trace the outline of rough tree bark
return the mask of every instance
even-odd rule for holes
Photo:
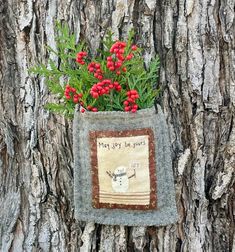
[[[119,0],[83,1],[69,0],[65,1],[53,0],[5,0],[0,2],[0,198],[0,251],[173,251],[214,251],[218,252],[235,251],[234,218],[235,120],[234,116],[235,90],[233,61],[234,53],[234,4],[233,0],[164,0],[160,1],[146,0],[123,1]],[[117,36],[125,38],[129,29],[133,27],[137,33],[137,43],[146,49],[145,57],[147,62],[157,51],[161,59],[160,84],[163,91],[161,102],[165,112],[171,133],[172,151],[177,198],[177,204],[180,217],[176,225],[158,228],[154,227],[143,228],[116,226],[104,226],[91,223],[80,223],[74,220],[73,197],[73,180],[71,122],[59,116],[49,114],[42,106],[49,100],[48,91],[44,82],[30,77],[28,68],[51,57],[45,49],[45,44],[55,48],[55,28],[53,24],[55,20],[66,21],[74,32],[91,44],[94,50],[99,47],[100,39],[109,26]]]

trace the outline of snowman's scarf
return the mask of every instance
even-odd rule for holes
[[[137,226],[164,225],[174,223],[177,219],[177,212],[175,202],[175,198],[174,183],[172,169],[171,152],[168,129],[165,118],[159,105],[157,106],[158,113],[152,108],[139,111],[135,114],[120,112],[104,112],[92,113],[90,112],[82,114],[75,112],[73,128],[74,175],[74,201],[76,218],[85,221],[92,221],[103,224]],[[132,141],[135,137],[139,140],[138,143],[131,142],[134,149],[127,145],[125,148],[129,151],[121,152],[121,148],[124,148],[124,141],[115,143],[115,139],[125,139],[119,137],[127,137],[130,131],[133,138],[124,138]],[[133,150],[136,150],[136,158],[128,163],[125,156],[135,157]],[[117,159],[112,155],[108,158],[108,150],[113,154],[116,149],[115,153],[121,157]],[[141,189],[140,183],[148,185],[150,190]],[[148,159],[145,158],[146,150],[150,152]],[[103,143],[99,143],[97,139],[104,139]],[[143,169],[147,169],[145,174]],[[104,159],[107,158],[107,164]]]
[[[118,180],[117,179],[117,177],[121,177],[127,175],[126,171],[125,173],[115,174],[113,172],[112,176],[114,181]]]
[[[117,177],[121,177],[125,175],[127,175],[126,171],[125,173],[115,174],[113,174],[114,179]]]

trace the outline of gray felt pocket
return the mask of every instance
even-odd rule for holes
[[[136,113],[116,112],[96,112],[98,113],[87,112],[83,113],[75,112],[73,128],[74,180],[74,196],[75,212],[76,218],[82,221],[93,221],[100,224],[119,225],[138,226],[165,225],[173,223],[177,221],[177,211],[175,201],[175,195],[171,155],[168,129],[163,112],[159,105],[157,114],[154,108],[141,110]]]

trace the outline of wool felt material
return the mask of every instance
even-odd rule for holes
[[[157,104],[157,111],[153,108],[140,110],[135,113],[117,112],[112,112],[108,111],[95,113],[91,112],[80,113],[79,111],[75,111],[73,126],[73,143],[74,165],[74,194],[75,216],[78,220],[110,225],[143,226],[162,226],[175,223],[178,217],[175,200],[175,192],[172,168],[171,151],[168,129],[165,118],[160,106]],[[157,208],[149,210],[116,209],[100,208],[94,208],[92,205],[92,178],[91,155],[91,148],[89,140],[89,133],[92,131],[119,131],[143,129],[150,128],[154,134],[155,152],[156,186]]]

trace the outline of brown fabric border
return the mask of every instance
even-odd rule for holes
[[[124,209],[137,210],[152,210],[157,208],[157,194],[156,171],[155,152],[154,135],[152,129],[148,128],[144,128],[142,129],[138,129],[118,131],[89,131],[89,137],[91,152],[91,164],[92,186],[92,206],[95,208]],[[98,171],[97,148],[97,138],[108,137],[125,137],[138,136],[141,135],[149,135],[149,163],[150,185],[150,205],[127,205],[123,204],[101,203],[99,201],[99,190]]]

